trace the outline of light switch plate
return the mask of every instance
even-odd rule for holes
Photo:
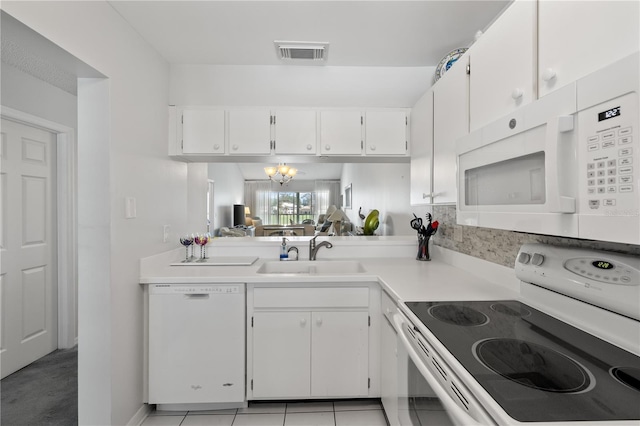
[[[137,213],[136,210],[136,199],[133,197],[126,197],[125,200],[125,218],[128,219],[136,218]]]

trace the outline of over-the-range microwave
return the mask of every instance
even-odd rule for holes
[[[623,243],[640,244],[640,132],[639,119],[640,53],[636,53],[561,88],[456,141],[458,191],[457,224]]]

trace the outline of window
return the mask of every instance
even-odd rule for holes
[[[314,213],[314,209],[312,192],[273,192],[270,194],[269,209],[269,217],[268,224],[276,224],[280,225],[299,224],[306,219],[313,219]]]

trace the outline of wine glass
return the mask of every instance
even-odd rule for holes
[[[201,249],[201,257],[199,261],[200,262],[204,262],[206,258],[206,250],[205,246],[209,241],[210,236],[207,232],[203,234],[196,234],[195,238],[194,239],[195,244],[199,245]]]
[[[185,247],[185,259],[182,263],[188,262],[190,261],[189,254],[189,246],[190,246],[194,243],[194,239],[193,235],[192,235],[184,234],[186,235],[181,235],[179,239],[180,243]]]

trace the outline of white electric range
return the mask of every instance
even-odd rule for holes
[[[538,244],[526,244],[521,247],[515,266],[516,275],[521,281],[521,300],[464,301],[464,295],[458,300],[433,302],[407,301],[395,319],[397,330],[410,358],[413,371],[419,372],[427,383],[412,398],[413,405],[420,405],[420,398],[437,396],[447,412],[452,424],[513,425],[523,423],[541,425],[640,425],[640,257]],[[407,416],[406,424],[419,424]],[[427,384],[433,392],[424,390]]]

